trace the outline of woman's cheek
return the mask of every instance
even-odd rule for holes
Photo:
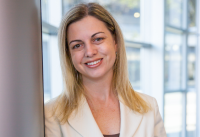
[[[82,61],[83,57],[81,53],[75,53],[72,57],[72,61],[75,67],[76,66],[77,66],[82,63]]]

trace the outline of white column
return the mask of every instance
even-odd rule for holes
[[[198,40],[197,52],[196,63],[197,63],[196,66],[197,64],[196,71],[197,72],[196,79],[196,85],[195,83],[196,87],[197,95],[196,100],[197,106],[196,110],[197,108],[197,113],[195,114],[197,114],[196,118],[197,116],[197,121],[196,126],[197,136],[199,137],[200,135],[200,37],[199,35]]]
[[[142,41],[148,43],[149,43],[153,46],[149,49],[142,48],[141,51],[141,85],[143,93],[147,94],[156,98],[160,111],[160,112],[163,117],[163,106],[164,84],[164,0],[141,0],[141,29]]]
[[[196,110],[197,108],[196,119],[197,117],[196,123],[197,121],[196,126],[196,131],[197,135],[195,136],[199,137],[200,135],[200,36],[198,36],[197,39],[198,39],[196,51],[196,78],[195,76],[196,82],[195,84],[196,86],[197,95],[196,100],[197,106]],[[197,16],[198,14],[197,18],[198,32],[199,35],[200,31],[200,25],[199,27],[200,19],[200,12],[199,8],[197,8]],[[196,1],[197,3],[197,7],[199,7],[200,7],[200,3],[198,0]]]
[[[44,137],[43,109],[42,64],[41,30],[40,9],[40,0],[0,0],[0,137]]]

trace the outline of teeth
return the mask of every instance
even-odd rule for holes
[[[86,64],[88,65],[94,65],[100,62],[101,60],[102,59],[92,62]]]

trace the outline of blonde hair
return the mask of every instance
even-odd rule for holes
[[[112,17],[108,11],[98,4],[94,3],[89,3],[87,4],[81,4],[77,5],[70,10],[63,18],[59,31],[58,35],[59,39],[59,47],[61,66],[64,84],[64,90],[61,95],[57,98],[56,103],[54,110],[55,115],[61,123],[65,123],[68,119],[73,110],[77,110],[82,96],[84,91],[84,87],[82,81],[81,74],[76,71],[73,65],[68,47],[67,36],[67,30],[70,24],[74,23],[74,22],[78,21],[87,16],[92,16],[96,18],[105,23],[105,24],[108,29],[113,35],[117,44],[117,52],[116,59],[115,63],[113,67],[113,74],[112,85],[113,91],[116,91],[118,95],[122,98],[125,104],[132,110],[142,114],[146,113],[149,109],[149,105],[142,99],[138,93],[134,91],[129,81],[127,67],[127,62],[125,46],[123,37],[120,29],[117,23],[113,17]]]

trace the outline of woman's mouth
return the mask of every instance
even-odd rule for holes
[[[91,68],[98,67],[102,62],[103,58],[101,58],[101,59],[94,61],[86,63],[85,63],[87,67]]]

